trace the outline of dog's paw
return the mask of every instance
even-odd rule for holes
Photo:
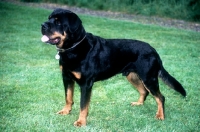
[[[144,104],[140,102],[131,102],[131,106],[135,106],[142,105]]]
[[[74,126],[77,127],[87,126],[86,125],[86,121],[84,120],[78,120],[74,122]]]
[[[164,120],[164,115],[163,114],[159,114],[157,113],[155,117],[156,119],[160,120]]]
[[[57,112],[58,113],[56,114],[65,115],[69,114],[71,110],[67,109],[68,108],[63,108],[62,110]]]

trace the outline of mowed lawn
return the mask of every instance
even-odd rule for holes
[[[192,31],[143,24],[97,17],[83,15],[79,15],[87,32],[91,32],[96,35],[107,38],[117,38],[138,39],[150,43],[159,53],[167,70],[182,83],[188,94],[185,100],[180,94],[169,88],[160,81],[160,89],[166,98],[165,109],[166,120],[162,121],[157,120],[154,118],[157,108],[155,99],[150,95],[143,106],[139,106],[131,107],[130,102],[137,100],[139,96],[137,90],[135,90],[121,74],[104,81],[96,82],[93,87],[93,91],[88,119],[88,125],[85,127],[77,128],[73,126],[73,122],[78,118],[80,97],[79,87],[76,84],[73,110],[70,115],[64,116],[55,114],[64,106],[64,90],[61,76],[58,64],[58,60],[55,59],[56,50],[54,46],[46,45],[40,41],[41,36],[40,27],[43,22],[47,20],[47,16],[51,13],[51,10],[42,9],[31,7],[26,7],[0,2],[0,131],[5,132],[39,131],[44,132],[48,131],[52,132],[57,131],[74,131],[103,132],[129,131],[136,132],[191,132],[200,131],[200,100],[199,96],[200,92],[200,33]]]

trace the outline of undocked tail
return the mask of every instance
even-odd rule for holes
[[[182,85],[173,77],[162,67],[159,73],[159,77],[163,80],[163,82],[169,86],[171,88],[172,88],[183,95],[185,97],[186,96],[186,92]]]

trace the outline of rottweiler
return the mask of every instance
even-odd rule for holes
[[[74,13],[68,10],[58,8],[53,11],[48,18],[48,21],[44,22],[41,26],[42,37],[41,40],[46,43],[53,45],[55,45],[60,56],[59,63],[62,71],[62,75],[65,91],[66,104],[62,110],[57,113],[63,115],[69,114],[72,109],[75,81],[80,87],[81,96],[80,103],[80,112],[78,120],[74,122],[74,126],[86,126],[87,120],[88,112],[92,89],[94,82],[107,79],[119,73],[127,77],[127,79],[139,92],[140,96],[137,102],[132,102],[131,105],[142,105],[144,102],[148,94],[150,93],[154,96],[157,103],[158,110],[157,108],[156,118],[160,120],[164,120],[164,105],[165,99],[159,89],[159,84],[158,77],[162,79],[166,84],[184,96],[186,96],[186,92],[181,84],[164,69],[162,62],[156,50],[147,43],[138,40],[124,39],[105,39],[86,32],[79,17]]]

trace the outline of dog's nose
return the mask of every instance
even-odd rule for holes
[[[44,23],[41,25],[42,29],[42,30],[46,30],[49,29],[49,25],[46,23]]]

